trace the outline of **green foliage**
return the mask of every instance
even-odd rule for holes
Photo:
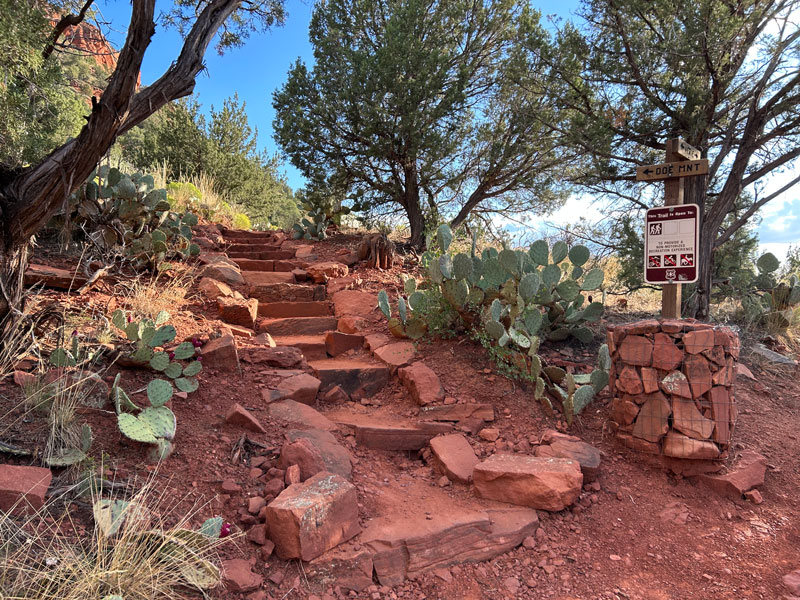
[[[90,109],[86,102],[96,88],[104,89],[108,73],[90,56],[83,55],[69,46],[69,40],[61,38],[65,45],[56,47],[52,55],[46,60],[42,55],[52,36],[51,16],[64,8],[64,2],[43,3],[2,0],[0,4],[0,48],[0,164],[10,169],[37,162],[70,137],[77,136]]]
[[[299,223],[295,223],[292,227],[292,235],[293,239],[317,240],[316,241],[325,239],[327,234],[326,232],[332,221],[327,216],[323,209],[319,207],[314,207],[307,214]]]
[[[554,107],[539,90],[519,84],[523,76],[539,74],[545,67],[547,36],[539,23],[539,15],[526,4],[507,0],[474,3],[437,0],[430,3],[335,0],[315,4],[309,34],[315,57],[313,68],[300,61],[291,66],[286,83],[273,95],[276,138],[283,151],[314,187],[335,185],[346,190],[356,211],[370,213],[402,206],[409,219],[413,245],[422,246],[427,228],[447,207],[461,222],[477,204],[484,210],[549,208],[563,199],[559,189],[564,174],[553,171],[561,157],[552,128],[546,126]],[[521,42],[528,37],[541,41],[538,48],[523,48]],[[469,205],[455,199],[469,198]]]
[[[595,268],[584,273],[581,267],[589,258],[589,250],[583,246],[568,247],[565,243],[555,243],[552,250],[544,240],[534,243],[528,251],[486,249],[480,258],[451,253],[452,232],[445,224],[437,230],[438,252],[430,251],[422,255],[421,266],[428,266],[428,280],[419,283],[410,278],[404,280],[403,290],[408,296],[408,302],[401,296],[398,300],[399,318],[392,316],[388,294],[384,291],[379,292],[378,305],[389,321],[389,329],[395,336],[415,339],[424,335],[435,321],[448,320],[451,329],[473,330],[473,334],[507,370],[533,383],[536,398],[550,411],[552,407],[545,391],[561,402],[568,423],[590,402],[595,392],[608,384],[607,368],[591,378],[587,375],[584,385],[562,385],[565,375],[561,369],[546,368],[538,354],[540,340],[560,341],[571,337],[583,343],[591,343],[594,333],[585,325],[599,321],[603,312],[602,302],[588,302],[582,291],[593,292],[603,286],[603,270]]]
[[[770,331],[777,332],[784,332],[796,322],[796,312],[800,304],[800,282],[797,275],[792,275],[782,282],[778,282],[776,277],[781,267],[779,260],[772,253],[765,253],[756,261],[757,273],[751,271],[749,281],[750,288],[742,297],[741,301],[745,316],[748,322],[765,327]]]
[[[235,95],[224,101],[220,111],[212,107],[209,121],[203,114],[195,99],[180,100],[165,107],[138,127],[123,136],[118,143],[123,158],[140,170],[149,170],[162,165],[167,167],[167,177],[173,180],[182,180],[191,176],[209,176],[215,181],[219,194],[231,204],[242,207],[254,226],[276,226],[289,229],[299,216],[293,194],[280,170],[279,158],[259,151],[257,133],[249,124],[245,104]]]
[[[233,228],[236,229],[248,230],[252,229],[252,224],[250,218],[246,214],[240,213],[235,213],[233,220]]]
[[[184,258],[198,254],[200,248],[192,242],[192,227],[198,223],[197,216],[189,212],[182,214],[171,211],[166,189],[155,189],[153,176],[139,173],[127,175],[114,168],[103,165],[90,176],[88,180],[71,195],[67,211],[54,223],[59,227],[80,228],[97,247],[109,254],[123,254],[137,267],[155,267],[165,259]]]

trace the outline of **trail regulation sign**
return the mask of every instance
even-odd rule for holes
[[[652,208],[647,211],[645,226],[645,249],[644,262],[645,282],[652,284],[691,283],[698,279],[697,259],[698,237],[699,233],[698,222],[699,210],[696,204],[682,204],[673,206]]]

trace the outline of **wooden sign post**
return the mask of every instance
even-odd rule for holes
[[[667,141],[665,163],[660,165],[650,165],[637,167],[636,181],[655,181],[664,180],[665,186],[665,207],[682,205],[684,201],[684,177],[708,174],[708,159],[700,159],[700,151],[692,147],[680,138],[672,138]],[[662,282],[662,318],[681,318],[681,285],[676,278],[668,279]],[[672,255],[653,256],[653,260],[660,260]],[[696,262],[696,257],[690,254],[686,257]],[[646,251],[645,256],[646,265],[649,258]]]

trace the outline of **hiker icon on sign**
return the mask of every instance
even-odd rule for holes
[[[680,254],[680,262],[681,266],[686,267],[690,267],[694,265],[693,254]]]
[[[649,234],[652,235],[661,235],[662,233],[662,224],[660,223],[654,223],[650,225]]]

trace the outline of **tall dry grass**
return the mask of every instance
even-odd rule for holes
[[[95,524],[82,534],[84,526],[63,503],[52,502],[32,515],[22,519],[0,512],[0,597],[4,600],[108,600],[119,597],[125,600],[156,600],[183,597],[183,590],[195,589],[204,595],[220,581],[217,550],[232,538],[210,537],[192,529],[191,521],[200,522],[203,506],[195,505],[189,512],[182,512],[167,500],[171,492],[168,486],[160,487],[155,474],[131,498],[100,499],[96,485],[89,485]]]

